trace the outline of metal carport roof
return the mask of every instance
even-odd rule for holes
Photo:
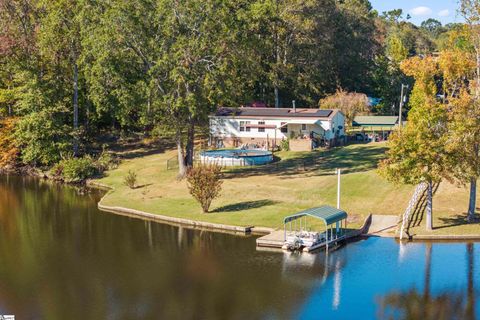
[[[319,207],[308,209],[295,214],[284,218],[284,224],[295,220],[305,216],[309,216],[313,218],[319,219],[324,221],[326,225],[329,225],[347,218],[347,214],[345,211],[328,206]]]

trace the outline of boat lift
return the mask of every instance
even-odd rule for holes
[[[346,239],[347,231],[347,219],[348,215],[345,211],[328,206],[320,207],[308,209],[284,218],[284,244],[281,249],[288,250],[300,250],[308,252],[324,247],[328,250],[329,246],[333,243],[336,243]],[[312,218],[320,220],[324,223],[325,227],[324,232],[319,232],[311,231],[308,225],[308,218]]]

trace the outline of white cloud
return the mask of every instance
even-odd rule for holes
[[[419,7],[414,8],[410,10],[410,14],[414,16],[426,16],[432,14],[432,9],[428,7],[423,6],[419,6]]]
[[[442,17],[446,17],[450,15],[450,11],[447,9],[443,10],[442,10],[438,12],[438,16]]]

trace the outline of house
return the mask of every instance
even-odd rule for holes
[[[353,128],[362,133],[362,135],[369,134],[377,137],[381,140],[386,140],[390,134],[399,124],[399,116],[356,116],[352,122]]]
[[[210,116],[210,131],[211,143],[218,147],[239,147],[249,145],[269,149],[279,145],[282,140],[290,139],[290,149],[294,151],[306,151],[321,146],[333,146],[342,142],[344,137],[345,117],[343,113],[337,110],[286,108],[254,108],[242,107],[240,108],[220,108],[215,114]]]

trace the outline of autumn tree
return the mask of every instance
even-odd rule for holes
[[[346,119],[346,125],[351,126],[356,115],[361,113],[365,113],[370,111],[368,98],[365,94],[353,92],[347,92],[339,88],[336,93],[325,98],[320,100],[319,104],[320,108],[327,109],[339,109],[345,115]]]
[[[464,83],[470,79],[469,88],[457,89],[460,92],[457,97],[452,97],[452,103],[454,107],[452,113],[452,119],[454,127],[451,131],[453,143],[458,146],[455,149],[456,153],[460,159],[458,163],[459,169],[456,176],[462,181],[469,181],[470,185],[470,197],[468,211],[468,220],[473,222],[476,209],[477,181],[480,174],[480,5],[478,1],[470,0],[460,0],[460,11],[466,20],[470,33],[470,40],[473,47],[473,56],[471,60],[468,52],[456,51],[456,55],[450,57],[450,61],[445,61],[445,69],[450,71],[448,78],[459,78]],[[458,62],[453,65],[452,60]]]
[[[13,165],[17,164],[19,151],[17,147],[15,139],[13,134],[14,132],[16,122],[15,118],[8,118],[4,119],[0,119],[0,171],[4,167],[9,165]]]
[[[445,102],[448,106],[449,112],[449,138],[446,145],[447,150],[450,154],[450,176],[462,185],[470,184],[470,193],[468,209],[468,221],[473,222],[476,210],[477,181],[480,174],[480,109],[479,105],[480,101],[475,97],[475,89],[476,83],[474,79],[475,71],[475,61],[472,54],[459,50],[443,52],[440,59],[440,65],[443,72],[443,83],[445,98]]]
[[[432,230],[433,224],[432,220],[433,204],[433,183],[440,182],[444,175],[447,159],[445,147],[447,136],[447,108],[437,100],[437,88],[435,77],[439,72],[436,60],[431,57],[422,58],[414,57],[402,62],[402,69],[406,74],[415,78],[415,84],[410,101],[411,107],[409,114],[409,120],[406,126],[394,132],[389,140],[389,149],[386,159],[380,163],[380,173],[390,181],[408,184],[416,184],[424,182],[428,184],[426,224],[426,230]]]

